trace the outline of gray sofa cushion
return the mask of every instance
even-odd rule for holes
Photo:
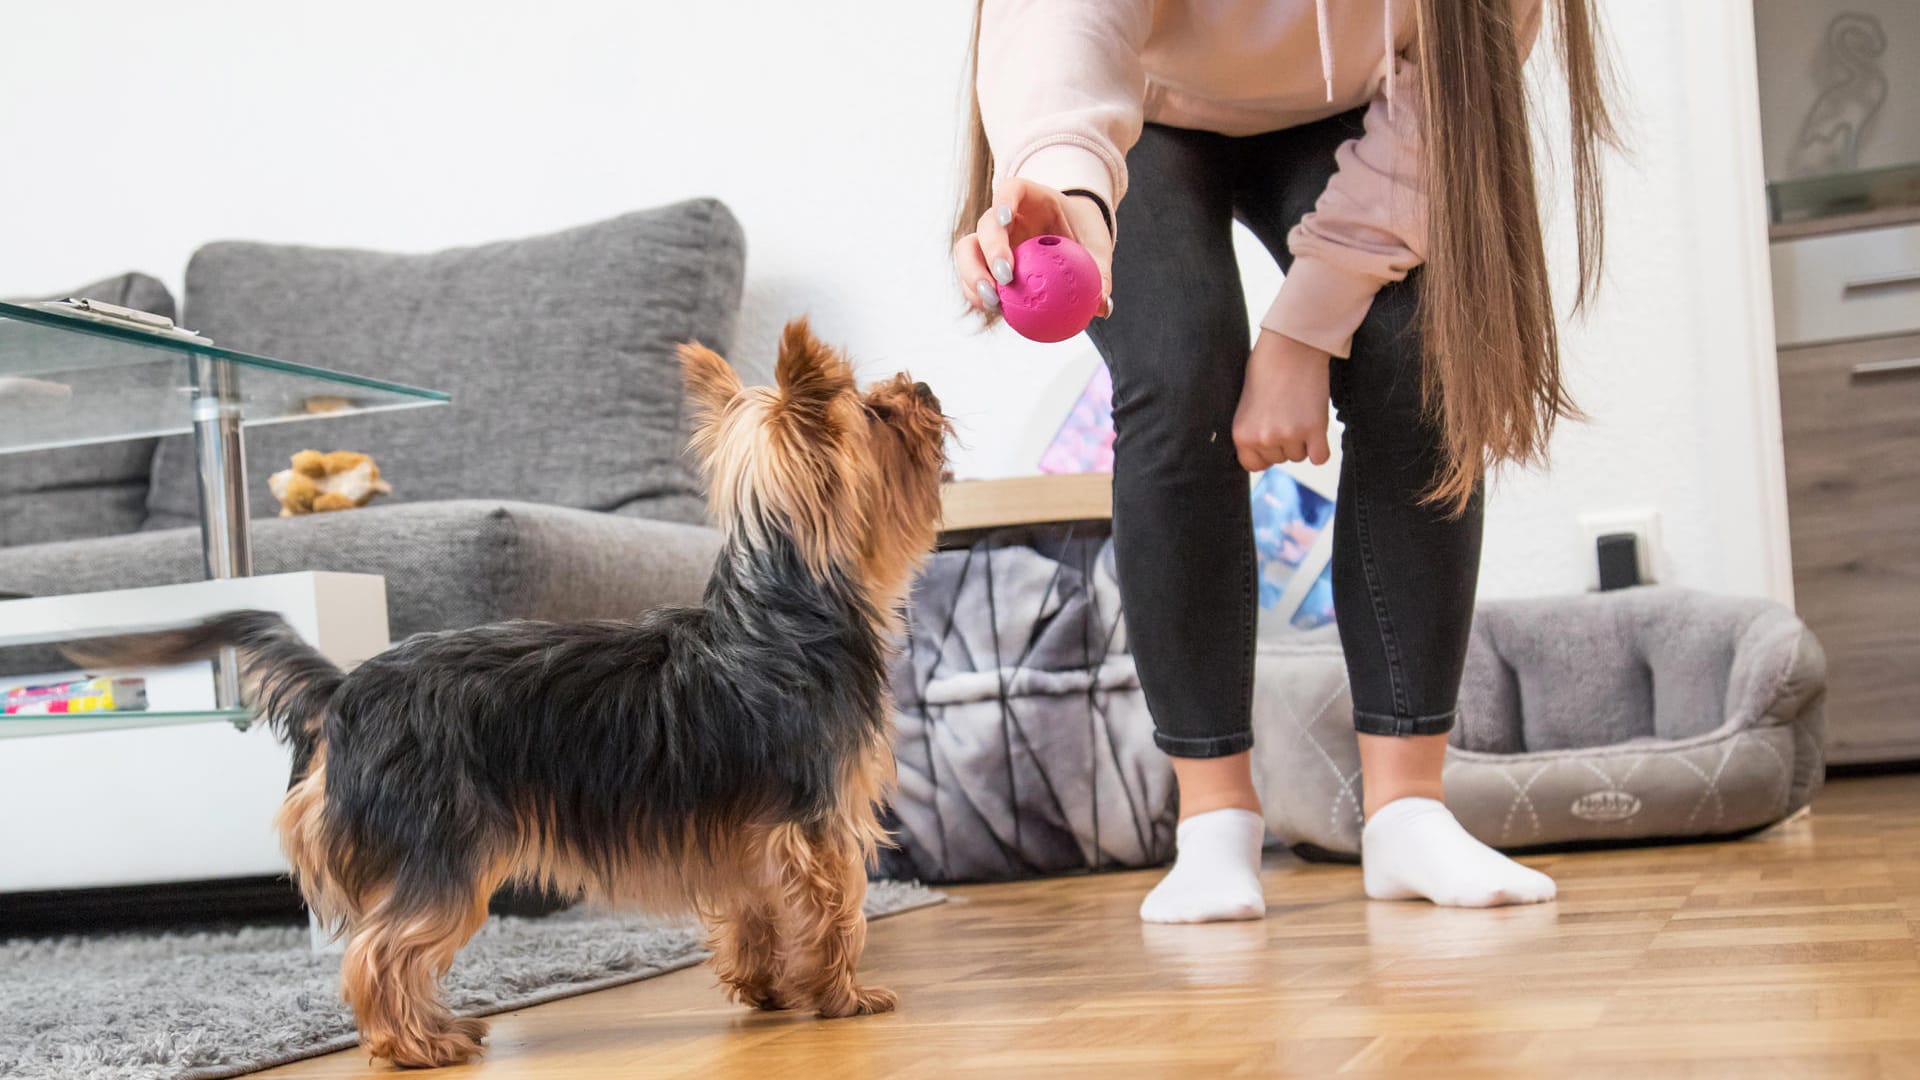
[[[118,534],[138,530],[146,517],[147,489],[156,440],[145,439],[10,455],[0,464],[0,547]],[[175,301],[163,282],[144,274],[128,273],[58,294],[51,298],[86,297],[166,316],[175,316]]]
[[[308,570],[377,573],[386,578],[391,633],[396,640],[414,632],[470,626],[506,618],[569,619],[626,617],[662,605],[698,602],[720,546],[717,532],[701,527],[528,504],[476,500],[390,506],[257,522],[253,533],[256,571],[262,574]],[[0,551],[0,590],[37,595],[130,588],[198,579],[202,571],[198,529],[180,529]],[[0,654],[0,671],[25,672],[61,666],[50,651],[19,649]]]
[[[265,480],[301,448],[371,452],[395,490],[388,503],[494,497],[697,522],[701,512],[695,478],[683,456],[685,437],[673,348],[693,338],[725,350],[736,318],[744,264],[744,240],[738,224],[722,203],[704,198],[544,236],[422,256],[239,243],[208,244],[195,255],[187,271],[187,322],[221,345],[451,392],[452,406],[252,429],[247,436],[253,514],[267,517],[278,511]],[[164,440],[154,458],[149,528],[179,527],[196,522],[197,491],[191,442],[184,437]]]
[[[1598,842],[1735,835],[1777,822],[1812,801],[1823,780],[1825,659],[1815,638],[1789,610],[1764,600],[1722,597],[1673,588],[1643,588],[1602,594],[1483,604],[1478,612],[1446,769],[1447,804],[1474,836],[1508,849]],[[1361,821],[1361,777],[1339,642],[1330,629],[1283,645],[1262,645],[1256,696],[1254,763],[1271,834],[1296,847],[1341,856],[1357,855]]]

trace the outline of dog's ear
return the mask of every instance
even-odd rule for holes
[[[742,384],[737,374],[723,357],[696,342],[679,345],[677,350],[689,414],[696,430],[706,427],[719,417],[742,389]]]
[[[784,401],[794,406],[822,411],[836,396],[854,389],[854,376],[850,365],[838,352],[819,341],[812,332],[807,320],[803,317],[789,321],[783,333],[776,366],[776,381]]]

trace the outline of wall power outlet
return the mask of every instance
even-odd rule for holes
[[[1583,559],[1586,570],[1586,590],[1595,591],[1600,588],[1598,545],[1602,537],[1619,534],[1632,534],[1635,538],[1638,578],[1643,585],[1660,581],[1663,564],[1663,550],[1661,546],[1659,512],[1651,508],[1631,508],[1580,515],[1579,519],[1584,540]]]

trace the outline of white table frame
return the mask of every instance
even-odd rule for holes
[[[63,733],[0,739],[0,891],[88,888],[287,873],[288,866],[271,831],[271,820],[285,792],[292,760],[287,749],[265,731],[238,732],[228,723],[213,721],[189,725],[88,731],[76,722]],[[0,645],[39,644],[169,626],[231,609],[254,608],[278,612],[326,657],[346,668],[389,647],[385,581],[377,575],[304,572],[0,602]]]

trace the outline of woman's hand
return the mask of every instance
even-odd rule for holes
[[[999,302],[994,283],[1009,284],[1013,277],[1012,249],[1032,236],[1063,235],[1083,245],[1099,267],[1102,283],[1101,318],[1111,314],[1111,266],[1113,239],[1097,204],[1085,197],[1064,195],[1054,189],[1026,180],[1012,179],[996,188],[994,204],[979,220],[976,231],[961,238],[954,248],[955,269],[963,293],[971,308],[984,313],[998,312]]]
[[[1240,464],[1250,472],[1259,472],[1275,464],[1305,460],[1324,465],[1328,458],[1329,353],[1271,331],[1261,330],[1250,356],[1232,430]]]

